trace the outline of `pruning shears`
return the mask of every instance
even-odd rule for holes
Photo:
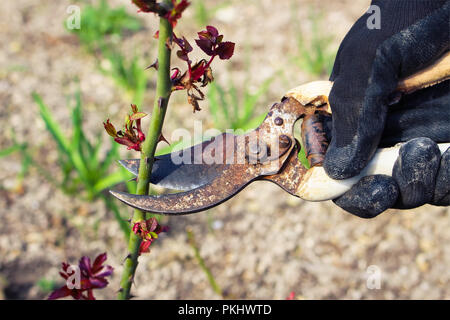
[[[392,169],[400,147],[380,148],[366,167],[358,176],[343,180],[334,180],[328,177],[322,166],[329,139],[329,126],[332,112],[327,98],[333,83],[329,81],[315,81],[295,88],[287,92],[279,102],[272,105],[266,117],[259,127],[248,133],[241,135],[224,133],[192,147],[157,157],[153,165],[150,182],[165,188],[177,190],[182,192],[154,196],[129,194],[116,191],[110,191],[113,196],[132,207],[154,213],[176,215],[188,214],[206,210],[220,204],[234,196],[252,182],[261,180],[273,182],[292,195],[310,201],[322,201],[337,198],[348,190],[364,176],[376,174],[392,175]],[[435,84],[450,79],[450,54],[449,52],[431,66],[399,82],[393,103],[398,102],[398,97]],[[294,136],[294,125],[298,119],[303,119],[301,129],[303,146],[309,163],[309,168],[303,165],[298,157],[301,146]],[[140,159],[118,161],[130,172],[137,175]],[[442,153],[449,147],[450,143],[438,144]]]

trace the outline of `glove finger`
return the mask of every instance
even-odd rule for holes
[[[450,142],[450,107],[450,81],[446,81],[438,85],[421,90],[406,96],[397,104],[389,107],[386,124],[380,144],[380,147],[391,146],[399,142],[405,142],[414,138],[421,137],[427,137],[436,142]]]
[[[333,200],[334,203],[346,211],[362,218],[373,218],[394,205],[397,200],[399,193],[397,185],[392,177],[384,175],[373,175],[364,177],[342,196]]]
[[[336,92],[347,90],[346,85],[341,85],[345,78],[339,78],[334,84],[330,94],[330,104],[333,110],[332,125],[332,138],[326,154],[323,166],[327,174],[334,179],[343,179],[351,177],[359,173],[366,165],[368,161],[373,155],[379,143],[385,125],[387,110],[387,106],[380,102],[367,104],[360,94],[356,94],[351,97],[347,97],[337,96]]]
[[[392,176],[396,182],[399,188],[399,197],[394,207],[402,209],[414,208],[432,201],[436,182],[436,177],[439,167],[441,156],[439,148],[435,142],[428,138],[415,138],[402,145],[399,151],[399,156],[394,165]]]
[[[441,28],[448,23],[450,7],[450,1],[440,9],[415,23],[411,26],[383,41],[381,45],[377,47],[375,57],[369,69],[352,55],[348,55],[341,63],[341,71],[335,82],[330,94],[330,104],[333,110],[333,137],[325,157],[324,168],[329,176],[336,179],[348,178],[357,174],[365,167],[368,161],[373,155],[379,143],[385,124],[388,98],[394,90],[400,77],[408,76],[436,59],[449,49],[450,44],[448,28]],[[361,55],[373,55],[372,51],[358,44],[355,49]],[[364,84],[355,83],[356,79]],[[354,70],[358,70],[359,74],[355,74]],[[367,47],[372,46],[366,42]]]
[[[433,199],[432,204],[442,206],[450,206],[450,147],[444,153],[441,158],[440,166],[437,174],[435,190]]]
[[[450,107],[450,80],[442,83],[416,92],[406,96],[397,104],[390,107],[387,115],[386,124],[380,143],[378,147],[389,147],[401,142],[405,142],[417,137],[427,137],[438,143],[445,142],[450,142]],[[332,136],[332,116],[323,116],[323,126],[327,136],[327,140],[330,141]]]

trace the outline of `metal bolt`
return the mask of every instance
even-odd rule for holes
[[[291,143],[291,139],[286,135],[281,135],[279,138],[279,144],[281,148],[285,148],[289,147]]]
[[[283,119],[279,117],[276,117],[274,121],[275,125],[280,126],[283,124]]]

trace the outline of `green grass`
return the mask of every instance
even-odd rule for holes
[[[127,237],[130,231],[130,227],[125,218],[121,216],[119,211],[113,202],[101,192],[110,188],[119,183],[123,183],[133,177],[125,170],[121,168],[111,174],[110,169],[111,164],[115,165],[115,161],[119,159],[118,147],[118,143],[113,143],[110,149],[104,157],[99,156],[102,149],[103,139],[103,130],[99,131],[93,144],[87,139],[83,130],[83,120],[81,94],[77,92],[74,97],[75,103],[71,109],[72,131],[70,135],[66,133],[61,126],[54,118],[49,108],[37,93],[33,93],[33,98],[39,109],[40,115],[57,146],[59,166],[55,166],[55,170],[57,169],[61,170],[62,176],[62,180],[57,182],[57,186],[62,189],[65,193],[74,196],[80,196],[86,200],[91,201],[97,198],[101,198],[105,201],[107,206],[113,213],[122,230]],[[127,185],[131,191],[133,188],[132,183],[129,181]]]
[[[300,20],[298,17],[293,14],[291,17],[291,25],[294,29],[296,36],[295,40],[297,45],[297,54],[290,60],[302,70],[315,77],[328,76],[331,72],[336,54],[337,50],[331,46],[333,35],[326,34],[321,30],[321,26],[323,26],[323,15],[316,10],[310,7],[308,14],[308,18]],[[292,12],[295,13],[299,10],[295,1],[293,3],[292,8]],[[309,25],[311,32],[307,37],[305,24]]]
[[[82,46],[87,52],[95,56],[100,69],[104,74],[113,78],[115,83],[125,91],[128,100],[136,105],[141,106],[147,84],[149,71],[145,71],[146,66],[140,58],[140,54],[136,53],[131,57],[126,57],[123,53],[120,47],[125,36],[136,32],[143,28],[141,21],[136,17],[127,13],[124,7],[113,8],[109,6],[106,0],[102,0],[96,5],[89,5],[83,6],[81,17],[81,29],[66,29],[77,36]]]
[[[23,182],[25,178],[29,171],[30,166],[32,162],[31,157],[27,151],[28,145],[27,143],[19,143],[16,139],[14,132],[13,133],[13,145],[0,151],[0,158],[8,156],[14,153],[19,153],[21,157],[21,163],[20,170],[16,177],[16,190],[20,192],[23,188]]]
[[[255,92],[250,91],[246,80],[242,92],[239,91],[234,83],[231,80],[226,89],[216,82],[211,82],[207,95],[209,109],[213,119],[215,127],[220,130],[229,129],[238,130],[236,129],[248,130],[257,127],[262,121],[267,113],[256,115],[257,105],[266,94],[273,79],[272,77],[265,80]]]
[[[53,280],[49,280],[45,278],[41,278],[37,281],[36,285],[38,286],[39,290],[45,294],[49,294],[50,293],[58,287],[57,283]]]
[[[189,243],[194,252],[194,256],[198,264],[206,276],[211,287],[215,293],[223,297],[223,292],[221,288],[216,281],[210,269],[209,269],[200,253],[200,251],[196,243],[195,236],[193,232],[189,227],[186,231],[187,236],[188,240]]]
[[[81,44],[90,52],[103,51],[112,44],[121,42],[120,40],[126,32],[134,32],[139,30],[142,28],[142,24],[139,19],[127,13],[124,7],[115,8],[111,8],[108,4],[106,0],[100,0],[97,6],[93,5],[87,5],[83,6],[81,16],[81,25],[80,29],[68,29],[68,31],[76,34],[79,38]]]
[[[195,20],[199,27],[204,27],[209,24],[215,15],[218,11],[231,5],[231,1],[222,1],[215,5],[207,4],[208,1],[200,0],[193,0],[192,2],[194,9],[194,16]]]
[[[141,107],[147,85],[148,79],[148,74],[152,71],[146,70],[142,61],[137,54],[130,59],[117,52],[109,51],[104,53],[108,62],[108,68],[100,67],[102,72],[112,77],[117,85],[124,89],[130,102]]]

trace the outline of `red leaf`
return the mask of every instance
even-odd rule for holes
[[[109,135],[113,137],[117,137],[117,133],[115,127],[111,124],[109,119],[107,119],[107,121],[103,123],[105,129]]]
[[[230,42],[226,41],[228,42],[223,42],[219,44],[216,50],[217,55],[218,53],[219,58],[223,60],[226,59],[230,59],[232,56],[234,52],[235,44],[232,42]]]
[[[187,53],[182,50],[178,50],[177,52],[177,56],[182,60],[187,62],[191,62],[190,61],[188,57]]]
[[[211,56],[214,54],[213,47],[213,43],[208,39],[195,39],[196,43],[200,49],[206,53],[207,55]]]
[[[146,221],[147,223],[147,227],[148,231],[153,231],[157,228],[158,224],[158,222],[156,218],[151,218]]]
[[[49,295],[48,300],[53,300],[66,297],[72,294],[72,290],[68,289],[67,285],[62,287],[54,291]]]
[[[206,28],[209,34],[213,37],[217,37],[219,34],[217,29],[213,26],[207,26]]]
[[[150,250],[149,248],[152,242],[152,240],[143,240],[140,245],[139,254],[146,253],[150,252]]]
[[[155,12],[156,8],[156,6],[155,1],[143,0],[133,0],[133,3],[137,6],[138,6],[141,11],[144,12]]]
[[[94,261],[92,268],[92,272],[95,274],[96,273],[103,268],[103,264],[107,259],[107,253],[105,252],[103,253],[98,255]]]

